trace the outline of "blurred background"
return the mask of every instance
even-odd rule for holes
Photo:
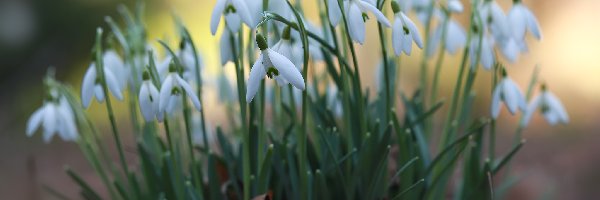
[[[78,91],[84,73],[90,61],[90,53],[97,25],[105,28],[104,15],[119,19],[116,9],[117,5],[124,4],[133,7],[133,1],[101,0],[0,0],[0,196],[12,199],[53,199],[44,188],[49,186],[77,199],[78,189],[63,171],[64,165],[69,165],[95,186],[101,185],[75,143],[66,143],[57,138],[48,144],[44,144],[39,133],[28,139],[25,134],[26,119],[43,103],[42,79],[49,66],[54,66],[58,79],[70,84]],[[531,124],[524,132],[527,143],[513,161],[513,173],[521,177],[510,193],[509,199],[591,199],[600,196],[600,135],[600,11],[600,0],[523,0],[538,18],[542,31],[542,41],[529,40],[530,52],[521,56],[517,63],[506,63],[510,75],[524,89],[536,64],[541,66],[540,80],[546,82],[551,90],[562,100],[571,118],[569,125],[549,126],[540,115],[535,115]],[[148,29],[148,39],[156,46],[155,38],[170,38],[173,42],[179,38],[175,33],[172,13],[176,13],[187,26],[204,56],[205,76],[215,75],[220,67],[218,53],[218,37],[210,35],[209,20],[215,0],[147,0],[145,18]],[[379,48],[375,23],[370,19],[365,46],[358,48],[361,71],[365,87],[374,87],[375,67],[378,62]],[[418,67],[421,51],[417,51],[403,61],[401,83],[404,90],[413,91],[418,82]],[[503,154],[509,149],[518,119],[503,111],[498,124],[500,136],[497,152]],[[442,91],[446,96],[454,85],[459,56],[447,56],[441,79]],[[475,105],[482,115],[487,115],[489,108],[489,73],[485,72],[480,74],[476,90],[480,97]],[[108,130],[106,114],[97,103],[92,103],[91,113],[103,130]],[[222,123],[219,107],[215,106],[204,106],[209,120],[215,124]],[[303,0],[309,20],[317,23],[315,0]],[[214,93],[209,91],[205,99],[206,104],[215,104],[216,100]],[[497,0],[507,12],[513,0]],[[465,28],[467,14],[456,16]],[[128,113],[117,113],[117,119],[126,121]],[[122,123],[120,129],[129,130],[126,123]]]

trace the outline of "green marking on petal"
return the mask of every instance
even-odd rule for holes
[[[410,34],[410,30],[405,26],[403,26],[403,30],[405,35],[406,35]]]
[[[267,70],[267,77],[270,77],[268,78],[273,79],[274,76],[278,76],[279,75],[279,71],[275,68],[273,67],[269,67]]]
[[[362,15],[363,21],[366,22],[369,18],[366,12],[365,14],[363,11]]]

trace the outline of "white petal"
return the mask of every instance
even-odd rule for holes
[[[57,125],[56,114],[56,106],[52,104],[54,103],[49,103],[49,104],[45,106],[43,121],[44,130],[43,139],[45,142],[49,142],[53,135],[56,131],[57,130],[56,125]]]
[[[354,3],[350,3],[349,10],[348,15],[347,13],[348,21],[348,25],[350,33],[351,38],[355,41],[361,44],[365,43],[364,42],[365,36],[365,24],[363,20],[362,13],[358,6]]]
[[[266,72],[263,65],[263,56],[261,55],[256,61],[250,71],[249,80],[248,78],[246,93],[246,101],[250,103],[257,92],[260,85],[261,80],[266,76]]]
[[[215,35],[219,24],[220,22],[221,16],[223,13],[225,9],[227,0],[217,0],[217,2],[215,6],[211,15],[211,17],[210,26],[212,35]]]
[[[408,34],[404,34],[404,32],[401,36],[402,45],[403,51],[404,51],[406,55],[410,55],[412,50],[412,33],[409,32]]]
[[[533,114],[534,113],[535,113],[539,106],[541,100],[541,96],[539,95],[537,96],[535,96],[530,102],[523,116],[523,118],[521,122],[521,126],[525,126],[529,124],[530,121]]]
[[[423,43],[419,34],[418,29],[414,23],[403,13],[401,13],[404,22],[409,30],[413,40],[414,40],[418,47],[422,49],[423,47]]]
[[[516,92],[519,92],[512,89],[515,89],[508,84],[510,84],[508,79],[504,79],[500,84],[502,85],[502,94],[504,98],[504,101],[510,113],[514,115],[517,111],[519,107],[519,101]]]
[[[166,107],[169,102],[169,98],[170,98],[173,87],[174,82],[173,77],[173,75],[168,75],[164,82],[163,83],[160,90],[159,107],[159,112],[165,112]]]
[[[435,53],[440,43],[442,35],[443,25],[441,24],[440,23],[430,35],[430,41],[427,49],[429,50],[426,52],[428,56],[433,56]],[[451,33],[447,33],[447,35],[449,34]]]
[[[501,49],[503,54],[509,61],[515,63],[518,58],[518,56],[520,52],[520,50],[514,39],[513,40],[512,38],[508,40]]]
[[[518,40],[523,40],[527,26],[527,20],[524,12],[524,8],[521,3],[515,3],[509,12],[507,17],[511,26],[512,33],[514,38]]]
[[[59,115],[60,115],[59,119],[61,126],[62,131],[59,131],[59,134],[64,141],[74,141],[78,138],[77,129],[74,121],[71,115],[71,111],[69,107],[66,107],[62,106],[58,109],[57,110]]]
[[[331,23],[332,26],[336,26],[339,22],[341,18],[341,11],[339,6],[337,0],[328,0],[328,7],[329,19]]]
[[[147,122],[153,121],[155,114],[153,108],[153,102],[159,99],[151,99],[154,98],[150,96],[150,90],[149,88],[151,83],[148,81],[144,81],[144,82],[141,87],[139,94],[139,102],[140,110],[144,118]]]
[[[499,115],[501,107],[501,99],[502,85],[498,84],[494,90],[492,95],[491,108],[491,113],[493,118],[496,119]]]
[[[103,89],[101,85],[97,84],[94,87],[94,91],[96,98],[98,102],[102,102],[104,101],[104,97],[105,97]]]
[[[231,1],[235,8],[241,19],[245,23],[253,30],[255,29],[257,24],[254,23],[256,23],[253,19],[249,12],[248,7],[244,1],[245,0],[231,0]]]
[[[201,105],[199,101],[198,97],[193,90],[189,84],[179,76],[175,76],[176,79],[179,84],[184,90],[189,98],[191,99],[193,104],[198,111],[201,109]]]
[[[31,137],[35,131],[39,126],[42,121],[42,117],[44,116],[43,109],[44,111],[44,107],[41,107],[32,114],[27,123],[26,134],[29,137]]]
[[[81,93],[82,91],[81,98],[84,107],[87,108],[90,104],[92,98],[94,94],[94,90],[96,78],[96,72],[95,65],[91,64],[88,68],[84,76],[81,88]]]
[[[171,96],[169,96],[165,110],[166,114],[169,115],[173,114],[181,101],[181,96],[173,95]]]
[[[451,12],[455,13],[459,13],[463,12],[464,9],[462,3],[458,0],[449,0],[447,1],[448,5],[448,10]]]
[[[402,51],[402,35],[404,34],[402,21],[398,18],[396,16],[396,18],[392,27],[392,45],[396,56],[400,55]]]
[[[455,54],[459,48],[461,48],[465,46],[466,42],[466,34],[463,28],[456,22],[452,20],[450,21],[449,21],[447,26],[446,45],[446,50],[451,54]]]
[[[546,101],[551,110],[555,111],[557,115],[561,122],[566,123],[568,123],[569,119],[568,115],[560,100],[553,94],[549,92],[547,92]]]
[[[534,35],[536,39],[540,40],[542,36],[538,21],[534,14],[528,9],[526,7],[525,9],[527,17],[527,26],[529,31]]]
[[[236,33],[238,32],[241,26],[241,21],[240,16],[236,13],[228,13],[224,15],[227,27],[231,32]],[[223,31],[226,32],[228,31]]]
[[[301,73],[297,69],[292,62],[283,56],[272,50],[268,49],[268,54],[269,58],[273,65],[279,72],[280,76],[282,76],[294,86],[300,90],[304,90],[305,88],[304,80]]]
[[[121,88],[120,90],[119,84],[114,74],[108,68],[104,68],[105,78],[106,83],[108,88],[118,100],[123,100],[123,97],[121,93]]]
[[[495,61],[495,55],[493,50],[493,46],[491,45],[488,37],[484,37],[486,38],[482,38],[481,55],[481,62],[484,68],[488,70],[490,70],[492,67]]]
[[[220,48],[219,46],[220,51],[221,63],[222,66],[226,64],[228,62],[233,60],[233,58],[231,50],[231,36],[229,31],[224,31],[222,35],[221,34],[220,44]]]
[[[362,1],[357,1],[360,6],[364,9],[369,11],[374,14],[378,21],[387,27],[391,27],[391,24],[382,12],[372,5],[366,2]]]

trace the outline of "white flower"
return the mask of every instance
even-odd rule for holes
[[[496,41],[501,43],[505,40],[511,37],[509,23],[508,25],[508,20],[502,9],[500,7],[495,1],[491,0],[486,0],[481,6],[479,10],[480,19],[483,20],[484,26],[488,28],[496,40]]]
[[[516,42],[514,38],[510,37],[503,41],[505,42],[499,42],[495,44],[499,44],[500,51],[505,58],[509,61],[513,63],[517,61],[518,57],[522,50],[518,43]]]
[[[261,52],[261,54],[253,66],[250,72],[249,78],[247,82],[246,99],[247,102],[251,102],[259,88],[261,80],[266,76],[270,78],[275,78],[280,85],[283,85],[287,83],[291,83],[295,87],[301,90],[305,89],[304,80],[300,72],[289,59],[269,48],[266,41],[261,34],[257,34],[256,41]]]
[[[212,34],[215,35],[219,24],[221,19],[222,14],[225,18],[226,24],[230,31],[234,32],[238,31],[241,25],[241,20],[253,29],[256,25],[256,21],[254,21],[250,13],[249,8],[244,0],[218,0],[213,10],[211,17],[210,25]]]
[[[476,64],[478,53],[479,55],[479,61],[486,70],[490,70],[495,62],[494,44],[494,40],[489,35],[485,34],[482,36],[478,36],[471,40],[470,48],[469,51],[469,55],[471,63],[471,67],[474,69],[476,67],[477,63]],[[479,37],[484,37],[481,40],[481,46],[479,46]],[[481,51],[477,52],[478,48]]]
[[[394,49],[395,55],[399,55],[403,52],[407,55],[411,54],[413,39],[419,48],[423,47],[422,41],[416,26],[400,9],[399,5],[396,1],[392,1],[391,5],[394,12],[394,23],[392,27],[392,44]]]
[[[462,13],[464,10],[463,6],[460,0],[449,0],[447,1],[447,5],[448,11],[449,11],[453,13]]]
[[[493,93],[491,105],[491,112],[493,119],[497,118],[500,112],[501,106],[501,101],[503,101],[510,113],[514,115],[517,111],[519,109],[523,111],[526,109],[526,101],[520,89],[516,83],[506,75],[506,73],[503,68],[503,78],[496,86]]]
[[[91,63],[89,67],[84,76],[82,84],[82,92],[81,96],[82,102],[85,108],[86,108],[90,105],[92,97],[95,96],[98,102],[103,102],[106,95],[104,93],[100,79],[98,75],[95,63]],[[118,79],[110,69],[106,67],[103,68],[105,81],[110,92],[119,100],[123,99],[121,88]]]
[[[232,34],[230,31],[224,31],[220,39],[220,45],[219,50],[220,48],[221,65],[223,66],[229,62],[230,61],[234,62],[234,58],[232,50],[231,38]],[[237,44],[237,35],[233,33],[234,38],[235,48],[239,47],[239,44]]]
[[[458,50],[458,49],[463,48],[466,44],[467,37],[465,31],[460,24],[451,19],[447,19],[450,20],[446,24],[446,26],[442,25],[445,23],[440,23],[432,34],[429,48],[429,52],[427,52],[429,56],[433,55],[442,39],[444,29],[446,29],[446,36],[443,40],[445,43],[445,50],[451,54],[455,54]]]
[[[159,112],[162,113],[172,114],[177,106],[182,102],[182,95],[184,91],[190,99],[197,110],[201,110],[201,106],[198,98],[193,91],[191,86],[183,79],[179,75],[176,71],[174,65],[169,66],[169,72],[164,81],[160,89],[159,108]]]
[[[149,122],[154,120],[155,116],[157,116],[158,120],[162,122],[162,113],[158,112],[159,108],[159,92],[155,85],[151,82],[149,73],[145,71],[143,74],[143,80],[142,84],[140,88],[139,96],[139,100],[140,110],[145,120]]]
[[[112,73],[113,72],[117,79],[121,90],[124,90],[127,84],[127,82],[129,78],[129,71],[125,66],[124,62],[123,61],[117,53],[117,52],[113,50],[109,50],[103,53],[103,63],[105,67],[110,69]]]
[[[195,61],[194,54],[193,50],[191,46],[188,42],[182,41],[180,44],[180,51],[175,52],[180,62],[183,67],[183,73],[182,75],[185,80],[192,80],[192,81],[196,79],[196,73],[198,73],[195,66]],[[168,74],[168,70],[170,65],[173,60],[172,55],[168,54],[158,66],[157,64],[157,70],[163,79]],[[199,64],[199,68],[202,69],[202,58],[199,54],[197,55]]]
[[[511,28],[513,36],[516,40],[520,41],[524,41],[525,33],[528,30],[533,34],[536,39],[541,39],[541,33],[538,22],[535,16],[527,7],[522,4],[521,0],[515,0],[512,7],[508,14],[508,18]]]
[[[69,104],[65,97],[61,97],[58,101],[52,96],[51,99],[45,102],[43,106],[34,112],[28,120],[26,133],[28,137],[31,137],[35,131],[41,124],[43,127],[43,139],[46,143],[50,141],[55,134],[57,134],[65,141],[75,141],[78,137],[77,129],[73,113]]]
[[[551,92],[546,90],[545,85],[542,85],[542,92],[531,100],[525,112],[523,120],[521,122],[521,126],[526,126],[529,122],[534,112],[538,110],[543,114],[546,120],[550,125],[554,125],[560,122],[565,124],[569,122],[569,117],[567,113],[560,100]]]
[[[278,42],[273,45],[272,49],[276,52],[287,58],[294,63],[295,67],[299,70],[301,70],[301,68],[299,64],[302,60],[304,55],[300,56],[303,52],[303,50],[301,54],[298,54],[297,49],[292,45],[291,38],[291,30],[289,26],[283,30],[283,32],[281,38]]]
[[[384,14],[371,4],[365,1],[361,0],[349,0],[348,2],[344,2],[345,13],[347,17],[348,23],[349,33],[352,40],[357,42],[363,44],[365,37],[365,22],[367,18],[367,12],[370,12],[374,14],[378,21],[387,27],[391,27],[390,23],[384,15]],[[337,0],[329,0],[329,16],[331,24],[335,26],[339,23],[341,16],[341,12],[338,5]]]

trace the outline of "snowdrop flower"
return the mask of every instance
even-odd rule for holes
[[[516,83],[510,78],[506,75],[506,71],[502,68],[502,74],[503,78],[496,86],[493,93],[491,107],[491,113],[493,118],[496,119],[500,113],[501,105],[501,101],[503,101],[510,113],[514,115],[517,111],[519,109],[523,111],[526,109],[526,101],[520,89]]]
[[[543,114],[546,120],[550,125],[554,125],[560,122],[565,124],[569,122],[569,117],[566,111],[561,102],[552,92],[548,91],[545,85],[542,85],[542,92],[531,100],[525,112],[523,120],[521,122],[521,126],[526,126],[529,122],[534,112],[538,110]]]
[[[181,41],[180,46],[180,50],[175,53],[180,62],[183,67],[183,73],[182,75],[185,80],[195,80],[197,71],[196,72],[194,53],[192,48],[190,44],[186,41]],[[168,72],[169,67],[173,58],[169,53],[157,67],[157,71],[161,74],[161,77],[165,77]],[[202,57],[199,55],[197,55],[200,66],[202,69]]]
[[[447,9],[452,13],[462,13],[464,10],[463,6],[460,0],[447,0]]]
[[[258,46],[261,51],[261,55],[253,65],[247,82],[246,99],[247,102],[251,102],[259,88],[261,80],[266,76],[273,79],[274,77],[280,86],[290,83],[295,87],[301,90],[305,89],[304,80],[300,72],[289,59],[269,48],[265,39],[261,34],[256,34],[256,41]]]
[[[499,42],[499,45],[500,51],[505,58],[509,61],[513,63],[517,61],[518,57],[522,50],[522,49],[514,38],[510,37],[503,41],[505,42]]]
[[[465,31],[460,24],[455,21],[449,18],[448,21],[444,27],[444,23],[440,23],[432,34],[430,43],[429,50],[427,53],[429,56],[433,55],[438,47],[439,43],[443,40],[445,44],[445,49],[449,54],[454,54],[459,50],[457,49],[463,48],[466,44],[467,37]],[[442,38],[444,29],[446,29],[446,34],[445,38]]]
[[[507,18],[503,11],[497,3],[493,0],[485,0],[479,9],[480,19],[483,20],[484,24],[490,31],[494,37],[498,42],[503,43],[506,39],[510,38],[510,29]]]
[[[368,19],[367,12],[370,12],[374,14],[378,21],[388,28],[392,25],[390,23],[384,15],[384,14],[371,4],[363,0],[351,0],[347,1],[344,1],[344,7],[348,22],[348,26],[351,39],[361,44],[363,44],[365,37],[365,21]],[[337,0],[329,0],[329,16],[331,24],[335,27],[339,22],[342,16],[338,5]]]
[[[160,121],[162,121],[162,113],[158,112],[159,108],[159,92],[155,85],[151,82],[150,75],[147,71],[143,71],[143,80],[142,84],[140,88],[139,96],[139,100],[140,110],[144,118],[148,122],[153,121],[156,115]]]
[[[495,62],[494,43],[493,37],[492,39],[490,35],[485,34],[475,37],[471,42],[469,51],[469,55],[471,63],[471,67],[474,69],[477,65],[476,60],[477,62],[477,56],[479,56],[479,61],[486,70],[490,70]],[[481,47],[479,41],[479,37],[484,37],[481,40]],[[474,30],[475,34],[477,35],[476,31]],[[479,52],[476,51],[479,50]]]
[[[222,35],[221,36],[219,44],[220,44],[220,48],[221,65],[223,66],[229,62],[229,61],[234,62],[234,58],[232,48],[231,39],[232,33],[229,31],[224,31]],[[234,41],[237,41],[237,35],[233,33]],[[236,43],[238,42],[234,42],[236,49],[240,45]]]
[[[519,41],[524,41],[525,33],[528,29],[537,40],[541,39],[541,33],[538,22],[535,16],[527,7],[522,4],[521,0],[513,0],[513,6],[508,14],[508,21],[511,26],[512,33],[514,38]]]
[[[160,94],[159,103],[159,112],[162,113],[172,114],[177,106],[182,102],[182,94],[185,92],[190,99],[191,99],[194,106],[197,110],[201,110],[201,106],[198,98],[193,91],[191,86],[183,79],[179,75],[176,71],[175,65],[171,64],[169,68],[169,72],[161,86],[159,96]]]
[[[78,137],[77,129],[74,116],[71,107],[65,97],[58,99],[53,95],[51,94],[49,99],[45,102],[43,106],[34,112],[28,120],[26,133],[28,137],[31,137],[35,131],[40,125],[43,126],[43,138],[44,142],[48,143],[56,133],[65,141],[75,141]]]
[[[100,78],[97,73],[96,63],[91,63],[83,78],[82,88],[81,93],[82,91],[81,97],[83,105],[86,109],[90,105],[92,97],[95,96],[98,102],[103,102],[106,95],[105,96],[104,92]],[[121,88],[117,77],[111,69],[103,66],[104,78],[109,91],[119,100],[123,99]]]
[[[118,55],[116,51],[112,50],[109,50],[103,53],[103,63],[105,67],[110,69],[113,72],[116,77],[121,90],[124,90],[127,84],[129,77],[129,70],[127,69],[126,68],[124,63],[120,56]]]
[[[213,10],[211,17],[210,25],[212,34],[215,35],[219,24],[221,19],[222,14],[225,18],[226,24],[230,31],[235,32],[239,30],[242,21],[252,28],[256,27],[256,23],[253,19],[250,13],[249,8],[244,0],[218,0]]]
[[[289,26],[287,26],[283,31],[281,38],[272,48],[274,51],[282,55],[292,61],[298,70],[301,70],[300,65],[298,65],[298,61],[303,58],[298,54],[294,54],[296,53],[294,47],[291,42],[291,30]]]
[[[394,23],[392,29],[392,42],[395,54],[395,55],[399,55],[403,52],[407,55],[411,54],[413,39],[419,48],[423,46],[421,38],[415,25],[400,9],[399,4],[395,0],[391,2],[392,9],[394,13]]]

